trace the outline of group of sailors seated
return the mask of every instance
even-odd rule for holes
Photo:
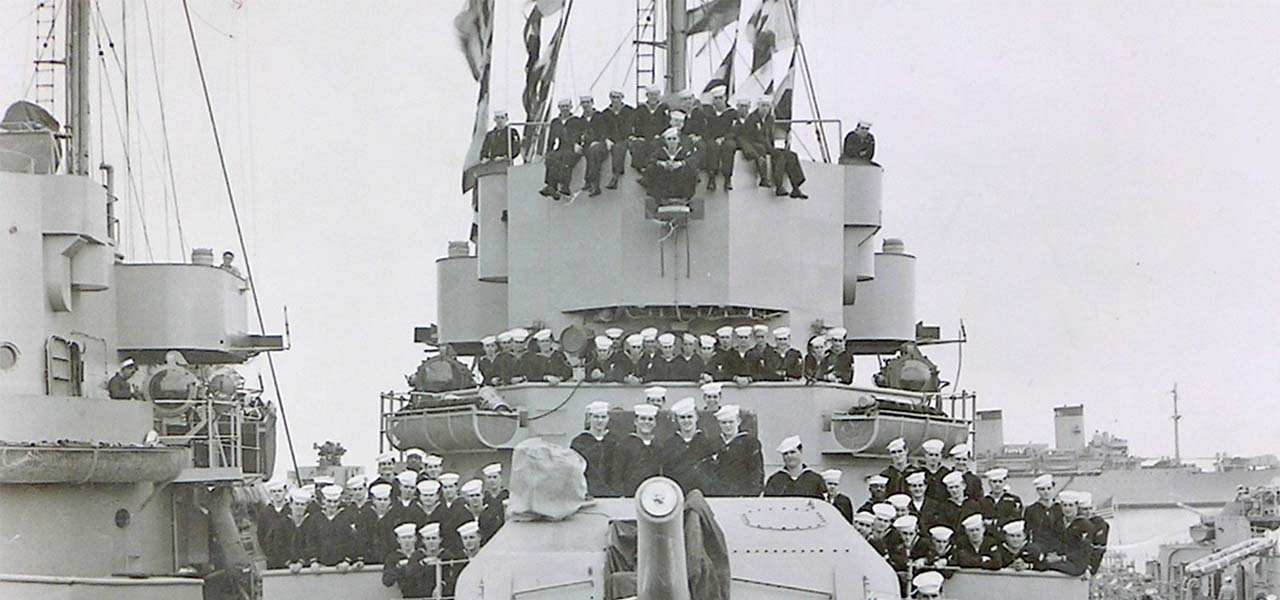
[[[381,565],[383,585],[399,587],[405,597],[450,596],[460,571],[501,526],[505,518],[504,504],[508,496],[500,463],[484,467],[477,478],[462,483],[459,474],[444,471],[443,458],[411,448],[403,466],[398,465],[395,453],[378,456],[378,477],[370,482],[363,475],[350,478],[344,488],[326,477],[316,477],[313,483],[290,490],[285,480],[266,483],[269,502],[258,511],[257,528],[259,542],[270,569],[285,569],[297,574],[305,568],[335,567],[339,572],[362,569],[368,565]]]
[[[580,96],[577,114],[570,98],[557,102],[558,113],[548,125],[543,195],[556,199],[572,194],[569,183],[575,166],[585,157],[586,169],[583,188],[592,196],[600,195],[605,160],[609,162],[610,177],[603,188],[616,189],[630,157],[630,167],[641,175],[641,183],[653,198],[687,200],[695,195],[701,176],[706,176],[706,191],[716,191],[718,178],[726,191],[732,189],[735,156],[739,152],[754,164],[759,186],[773,188],[777,196],[808,198],[801,188],[806,178],[797,155],[788,146],[787,123],[778,123],[771,96],[758,97],[753,108],[750,98],[735,99],[731,107],[724,86],[711,89],[711,104],[705,104],[690,90],[684,90],[665,102],[660,88],[652,86],[645,90],[645,102],[634,108],[625,104],[622,90],[610,91],[608,107],[598,111],[591,95]],[[510,126],[506,111],[494,111],[495,127],[487,134],[481,150],[481,161],[512,160],[520,153],[520,135]]]
[[[652,382],[732,382],[743,385],[759,381],[801,381],[851,384],[854,377],[854,359],[847,348],[845,328],[833,328],[811,338],[807,355],[791,346],[791,331],[786,326],[771,330],[763,325],[718,328],[715,336],[687,333],[661,333],[653,327],[626,336],[621,328],[609,328],[578,356],[570,356],[561,350],[549,330],[544,329],[532,334],[526,329],[518,328],[482,339],[483,354],[477,362],[482,385],[494,386],[532,382],[560,383],[574,376],[574,366],[581,367],[581,377],[588,382],[637,384]]]

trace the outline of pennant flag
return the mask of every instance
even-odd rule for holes
[[[777,87],[774,83],[773,59],[776,54],[790,47],[794,47],[797,35],[796,28],[796,11],[795,0],[762,0],[746,21],[743,33],[751,47],[747,75],[743,83],[742,91],[751,95],[755,95]]]
[[[528,58],[526,62],[526,83],[522,98],[527,122],[545,122],[550,118],[551,96],[559,54],[567,27],[572,6],[572,0],[568,0],[564,5],[564,12],[548,46],[544,53],[540,38],[541,27],[544,16],[540,2],[531,9],[524,33]],[[546,126],[526,125],[523,153],[527,159],[540,154],[547,131]],[[556,6],[557,13],[560,7]]]
[[[714,88],[718,86],[725,86],[729,97],[734,95],[733,67],[736,51],[736,38],[716,71],[711,76],[703,90],[703,94],[708,93]]]
[[[709,32],[714,35],[731,23],[737,21],[740,12],[741,0],[709,0],[700,5],[687,11],[686,23],[688,27],[687,33],[690,35]]]
[[[786,74],[778,85],[774,105],[774,113],[778,121],[786,121],[793,118],[794,77],[798,50],[793,48],[789,65]],[[775,123],[775,133],[782,137],[792,129],[790,123]]]
[[[492,59],[493,7],[494,0],[468,0],[467,5],[455,20],[461,46],[473,74],[479,83],[476,111],[473,123],[473,133],[472,140],[464,161],[464,170],[462,180],[462,190],[465,194],[475,186],[474,168],[480,163],[480,154],[488,122],[490,68]]]

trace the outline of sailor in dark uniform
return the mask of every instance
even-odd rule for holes
[[[506,110],[497,109],[493,115],[495,127],[487,133],[482,144],[480,158],[482,162],[486,162],[498,160],[503,161],[513,161],[520,151],[521,146],[520,135],[514,128],[509,127],[508,114]]]
[[[264,486],[268,497],[268,502],[259,507],[256,516],[256,532],[260,546],[265,549],[271,529],[277,524],[288,518],[289,512],[289,494],[286,481],[282,480],[268,481]],[[282,564],[272,568],[284,568]]]
[[[513,337],[510,331],[505,331],[494,336],[498,346],[498,352],[492,360],[492,364],[488,372],[494,376],[491,385],[505,385],[510,383],[511,377],[516,370],[514,355],[514,346]]]
[[[503,471],[501,463],[492,463],[482,468],[482,472],[484,484],[484,498],[485,504],[501,503],[509,498],[509,490],[507,490],[503,479]]]
[[[721,379],[734,382],[741,386],[749,384],[753,379],[753,375],[760,371],[759,358],[756,354],[750,352],[754,344],[751,326],[738,326],[733,333],[733,350],[724,354],[721,366]]]
[[[911,583],[915,589],[915,593],[913,597],[916,600],[938,600],[942,598],[942,587],[945,581],[946,575],[937,571],[927,571],[914,576]]]
[[[962,520],[964,535],[957,539],[955,553],[957,566],[964,568],[977,568],[989,570],[999,570],[1001,566],[999,554],[999,542],[992,536],[986,535],[986,527],[981,514],[973,514]]]
[[[581,141],[587,164],[584,186],[591,196],[598,196],[601,192],[600,181],[605,160],[609,155],[611,119],[596,111],[593,96],[584,95],[579,98],[582,111],[580,117]]]
[[[606,381],[617,383],[639,384],[644,380],[645,370],[643,351],[643,338],[638,334],[632,334],[626,338],[626,350],[623,354],[613,357],[612,365]]]
[[[463,518],[467,521],[473,521],[477,523],[480,529],[481,544],[487,543],[503,524],[504,513],[500,510],[494,511],[485,503],[484,486],[482,480],[474,479],[469,481],[461,487],[463,506],[467,514]]]
[[[921,517],[923,522],[933,509],[931,502],[939,501],[931,498],[927,495],[927,473],[918,470],[911,473],[905,478],[909,503],[909,513]]]
[[[363,475],[355,475],[347,479],[343,498],[344,508],[362,508],[367,504],[368,498],[368,483],[367,478]]]
[[[1092,525],[1085,519],[1080,518],[1078,511],[1079,497],[1076,492],[1064,491],[1057,496],[1063,517],[1051,527],[1049,534],[1042,534],[1043,540],[1037,542],[1045,552],[1045,557],[1039,568],[1041,570],[1052,570],[1072,576],[1082,576],[1088,569],[1092,549],[1086,538]]]
[[[775,189],[775,195],[780,196],[788,195],[783,183],[784,177],[791,183],[790,197],[801,199],[809,198],[800,188],[806,179],[798,157],[794,151],[790,150],[787,133],[777,126],[771,97],[763,96],[758,100],[756,111],[752,113],[751,120],[755,122],[752,126],[757,128],[762,132],[772,164],[772,184]]]
[[[342,516],[342,486],[330,485],[322,489],[322,508],[320,513],[309,518],[303,532],[307,542],[310,564],[314,568],[321,566],[334,566],[340,571],[346,571],[352,563],[352,540],[355,527],[350,520]]]
[[[752,334],[754,345],[749,352],[752,362],[756,369],[751,378],[757,381],[779,381],[783,380],[782,371],[782,357],[771,344],[769,337],[770,332],[768,326],[761,324],[752,326]]]
[[[751,110],[751,102],[749,98],[740,98],[735,102],[737,115],[732,125],[732,130],[736,146],[741,152],[745,159],[754,163],[758,177],[758,187],[770,186],[767,158],[771,152],[771,148],[761,127],[762,123],[761,117]]]
[[[108,395],[110,399],[122,400],[141,399],[141,393],[135,390],[130,382],[130,378],[139,371],[134,359],[130,358],[123,361],[120,365],[120,370],[109,379],[108,384]]]
[[[393,529],[397,546],[386,555],[383,560],[382,582],[385,587],[398,587],[405,598],[419,598],[431,596],[435,593],[434,569],[427,564],[427,555],[417,547],[418,527],[412,523],[403,523]]]
[[[691,397],[686,397],[673,404],[671,411],[676,424],[676,431],[669,437],[664,440],[659,451],[662,458],[662,475],[675,481],[685,493],[695,490],[701,490],[708,494],[709,486],[708,482],[713,475],[715,456],[720,449],[719,443],[709,435],[698,428],[698,417],[695,400]]]
[[[378,476],[369,483],[371,487],[380,483],[384,483],[390,486],[392,491],[392,497],[394,498],[396,494],[396,473],[398,472],[397,463],[397,453],[388,451],[380,454],[376,457]]]
[[[530,331],[523,328],[516,328],[511,330],[512,339],[511,352],[511,362],[509,368],[509,378],[508,383],[513,384],[526,383],[529,379],[529,375],[526,370],[529,366],[526,357],[530,353],[529,344]]]
[[[682,335],[679,351],[678,381],[698,382],[701,376],[704,364],[702,359],[698,354],[699,340],[697,335],[687,332]]]
[[[386,483],[378,483],[370,487],[370,500],[367,506],[355,515],[355,538],[359,548],[359,553],[367,564],[381,564],[389,552],[393,549],[395,541],[394,526],[401,524],[394,521],[391,496],[392,486]]]
[[[825,335],[816,335],[810,339],[808,352],[804,357],[802,365],[802,375],[807,382],[826,381],[831,370],[831,364],[827,357],[828,340]]]
[[[1088,528],[1084,538],[1089,548],[1089,568],[1092,573],[1098,573],[1107,548],[1110,527],[1106,520],[1100,516],[1093,514],[1094,508],[1092,496],[1089,492],[1079,492],[1078,512],[1079,510],[1080,520],[1087,522]]]
[[[1054,524],[1062,521],[1061,507],[1055,502],[1055,485],[1052,475],[1045,474],[1033,479],[1033,486],[1038,497],[1036,501],[1024,507],[1024,519],[1027,532],[1030,540],[1044,547],[1044,540],[1051,537]]]
[[[704,155],[703,169],[708,175],[707,189],[713,192],[716,188],[716,176],[722,176],[726,190],[731,190],[734,161],[737,148],[736,139],[733,133],[733,126],[738,117],[737,112],[727,104],[727,89],[723,86],[717,86],[711,90],[712,100],[711,106],[701,111],[704,118],[704,128],[706,148]]]
[[[851,384],[854,378],[853,355],[848,351],[846,339],[847,330],[841,327],[831,329],[827,333],[827,338],[832,348],[826,357],[831,364],[831,369],[827,376],[827,381],[835,383]]]
[[[658,408],[650,404],[641,404],[633,407],[635,418],[635,431],[619,441],[616,447],[610,471],[613,489],[622,496],[631,497],[642,482],[650,477],[661,474],[661,466],[659,444],[655,443],[654,431],[657,423]]]
[[[693,148],[681,139],[680,130],[674,126],[661,133],[660,142],[654,150],[641,182],[650,197],[660,201],[674,199],[686,201],[692,198],[696,190],[697,178],[695,167],[696,159]]]
[[[755,497],[760,495],[763,489],[763,457],[761,445],[757,437],[741,429],[741,420],[740,409],[737,405],[723,405],[714,413],[719,429],[719,448],[714,461],[714,484],[711,488],[713,494],[727,496]]]
[[[632,168],[639,172],[647,170],[657,146],[653,141],[670,126],[669,110],[661,98],[662,90],[656,86],[649,86],[645,92],[645,102],[637,106],[632,113],[632,129],[629,136]]]
[[[913,515],[907,515],[896,518],[893,524],[901,543],[891,554],[895,571],[904,574],[921,570],[934,552],[931,537],[921,534],[919,527],[919,518]]]
[[[549,329],[541,329],[533,337],[538,351],[527,353],[524,358],[524,372],[530,381],[550,383],[554,385],[566,380],[572,376],[572,370],[564,353],[555,347],[555,342]]]
[[[786,496],[806,497],[824,499],[826,495],[826,485],[821,476],[810,469],[803,461],[803,448],[799,436],[789,436],[782,441],[776,449],[782,456],[783,468],[770,476],[765,484],[763,495],[767,497]]]
[[[610,471],[619,436],[609,431],[609,404],[602,401],[594,401],[586,405],[586,430],[580,433],[571,440],[570,447],[584,458],[586,462],[585,476],[589,495],[593,497],[611,497],[617,495],[611,484]]]
[[[559,200],[560,196],[570,194],[570,180],[574,168],[582,156],[582,120],[573,115],[573,102],[567,98],[557,102],[559,114],[552,120],[549,129],[545,163],[546,172],[544,180],[545,185],[539,194]]]
[[[676,353],[675,343],[676,339],[672,333],[665,333],[657,337],[658,349],[658,354],[650,360],[646,373],[645,380],[649,382],[658,381],[680,381],[684,372],[683,362]]]
[[[866,478],[868,489],[869,498],[858,509],[859,512],[872,512],[872,507],[876,504],[884,502],[887,497],[887,486],[888,478],[878,474],[874,474]]]
[[[942,455],[945,444],[941,439],[929,439],[922,443],[921,447],[924,457],[923,465],[919,468],[925,475],[926,487],[926,495],[937,500],[944,500],[947,496],[945,486],[941,481],[951,470],[942,464]]]
[[[840,513],[849,523],[853,524],[853,509],[852,502],[849,497],[839,491],[840,482],[842,475],[842,471],[835,469],[829,469],[822,472],[821,475],[826,486],[826,500],[836,508]]]
[[[980,501],[984,518],[988,520],[988,525],[1002,527],[1007,523],[1023,519],[1023,504],[1021,499],[1007,490],[1007,469],[1001,468],[989,469],[985,474],[989,484],[990,493],[983,497]]]
[[[392,520],[396,524],[411,522],[419,526],[429,521],[429,511],[433,511],[438,499],[439,484],[431,480],[422,480],[414,485],[413,494],[406,496],[403,486],[399,499],[391,506]],[[409,503],[404,502],[406,497],[410,499]]]
[[[872,124],[865,121],[859,121],[854,130],[849,132],[844,138],[841,159],[841,163],[865,163],[876,164],[873,162],[875,151],[875,137],[870,131]]]
[[[855,529],[865,539],[870,539],[872,527],[875,521],[874,514],[868,511],[859,511],[854,514],[852,522]]]
[[[885,501],[895,508],[896,513],[895,518],[911,515],[916,516],[920,516],[913,512],[913,508],[910,496],[906,494],[895,494],[889,496]]]
[[[651,364],[653,359],[656,358],[659,352],[659,345],[658,341],[659,333],[658,329],[654,327],[646,327],[639,332],[642,342],[643,364],[643,368],[647,371]]]
[[[704,335],[699,338],[698,356],[702,366],[699,376],[699,381],[705,383],[716,381],[720,380],[720,354],[718,351],[716,338],[710,336]]]
[[[953,545],[954,533],[950,528],[943,526],[935,526],[928,529],[931,540],[932,550],[923,568],[928,569],[946,569],[954,567]],[[943,574],[949,574],[948,570]]]
[[[782,379],[790,381],[800,380],[803,376],[803,355],[801,351],[791,346],[791,330],[787,327],[779,327],[772,331],[775,342],[774,350],[781,358],[779,373]]]
[[[948,492],[948,497],[945,501],[938,503],[937,507],[929,517],[927,522],[930,526],[942,525],[955,530],[961,530],[964,519],[975,514],[981,515],[981,507],[978,500],[968,498],[965,494],[965,482],[963,477],[960,473],[954,472],[943,478]]]
[[[440,479],[441,505],[439,509],[442,541],[445,554],[452,556],[458,552],[461,547],[461,540],[456,532],[457,526],[470,518],[465,505],[465,500],[460,497],[460,476],[456,473],[444,473]]]
[[[606,382],[612,369],[613,355],[613,342],[609,337],[599,336],[594,339],[595,350],[591,358],[586,361],[584,368],[586,380],[593,382]]]
[[[419,475],[419,482],[426,480],[437,480],[444,471],[443,462],[443,457],[435,454],[429,454],[423,460],[423,468]]]
[[[1002,569],[1011,569],[1017,571],[1034,570],[1043,562],[1044,553],[1040,547],[1033,542],[1028,541],[1025,529],[1025,522],[1021,520],[1014,520],[1002,526],[1003,540],[999,547],[998,559]]]
[[[348,478],[342,497],[342,505],[338,516],[350,523],[353,537],[350,544],[351,566],[353,570],[361,570],[366,562],[365,547],[358,527],[365,513],[372,510],[370,506],[367,479],[362,475],[356,475]]]
[[[908,454],[905,439],[897,438],[888,443],[886,447],[890,457],[890,465],[880,472],[888,479],[887,490],[888,495],[903,494],[907,493],[905,477],[917,469],[908,462]]]
[[[610,159],[611,177],[605,188],[616,189],[625,168],[625,161],[630,139],[634,132],[634,109],[624,104],[624,93],[619,90],[613,90],[609,92],[610,104],[601,114],[608,122],[608,129],[606,137]]]
[[[951,468],[954,472],[960,473],[964,480],[966,497],[976,500],[980,500],[984,494],[982,479],[972,471],[974,467],[971,449],[968,444],[962,443],[953,447],[949,453],[954,464]]]
[[[449,598],[456,597],[456,586],[458,578],[470,560],[474,558],[480,550],[482,545],[482,537],[479,524],[473,520],[458,525],[455,530],[461,544],[457,551],[449,552],[446,548],[446,553],[450,558],[450,567],[446,570],[443,596]]]
[[[871,527],[871,537],[867,540],[874,550],[887,561],[891,561],[891,555],[901,542],[900,537],[893,528],[892,524],[896,518],[896,512],[892,506],[885,503],[880,503],[873,506],[871,511],[876,518]]]

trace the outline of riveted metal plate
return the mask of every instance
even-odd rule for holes
[[[743,518],[746,525],[753,528],[778,531],[798,531],[818,529],[826,526],[826,520],[824,516],[811,505],[776,507],[764,507],[751,509],[743,513]]]

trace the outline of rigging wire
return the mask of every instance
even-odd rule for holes
[[[796,14],[796,7],[788,0],[784,0],[784,5],[790,27],[794,33],[796,49],[799,55],[802,72],[805,82],[806,92],[813,118],[820,121],[822,118],[817,96],[807,58],[807,54],[800,35]],[[822,155],[823,161],[829,163],[831,159],[828,141],[822,123],[818,122],[815,125],[815,131]]]
[[[246,278],[250,288],[260,331],[265,335],[265,326],[257,287],[254,282],[250,259],[236,205],[225,157],[222,146],[201,57],[194,30],[188,0],[181,0],[190,37],[217,152],[223,179],[245,267]],[[279,408],[292,464],[296,472],[300,473],[286,413],[272,354],[268,351],[266,355],[277,403]]]
[[[588,89],[593,91],[599,81],[607,71],[621,50],[636,30],[636,25],[632,25],[632,27],[623,35],[621,40],[600,71],[594,79]],[[634,55],[632,60],[634,61]]]
[[[176,187],[176,182],[173,169],[170,140],[168,132],[165,105],[162,93],[152,25],[149,10],[149,2],[144,0],[142,4],[144,9],[144,18],[146,23],[153,75],[157,97],[163,140],[163,158],[167,169],[170,189],[181,253],[180,257],[185,257],[187,253],[184,230]],[[168,205],[166,201],[166,213]]]
[[[49,46],[49,42],[52,38],[56,29],[58,21],[58,16],[57,7],[55,3],[53,19],[49,22],[49,29],[42,39],[38,35],[37,38],[40,42],[36,55],[34,63],[34,67],[29,78],[23,94],[24,99],[28,97],[35,82],[36,75],[39,69],[40,62],[43,58],[44,52]]]
[[[134,178],[132,170],[132,155],[127,144],[126,130],[120,119],[119,108],[115,101],[114,90],[110,80],[104,52],[102,48],[100,35],[95,33],[98,50],[98,56],[102,69],[99,81],[105,81],[109,98],[110,98],[118,134],[121,142],[126,166],[126,180],[129,184],[130,195],[128,194],[131,203],[127,202],[125,206],[131,206],[139,212],[139,221],[143,234],[144,243],[149,261],[154,259],[153,247],[150,240],[149,229],[142,207],[139,202],[138,185]],[[134,251],[137,244],[132,243]]]

